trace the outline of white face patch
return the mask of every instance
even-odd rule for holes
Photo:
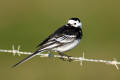
[[[82,29],[82,23],[78,21],[73,20],[69,20],[68,23],[74,27],[81,27]]]

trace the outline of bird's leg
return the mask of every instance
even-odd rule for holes
[[[54,56],[51,52],[52,51],[48,51],[48,57],[50,58]]]
[[[65,61],[64,57],[63,56],[64,56],[68,57],[68,61],[71,62],[72,61],[71,56],[69,56],[63,53],[60,53],[58,54],[62,56],[60,59],[63,59]]]
[[[58,54],[62,57],[59,58],[62,59],[64,62],[65,60],[66,59],[62,56],[66,56],[64,54],[59,52]]]
[[[71,56],[65,55],[68,57],[68,61],[71,62],[72,61]]]

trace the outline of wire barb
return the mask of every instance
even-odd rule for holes
[[[22,55],[19,53],[19,51],[21,46],[19,44],[17,50],[18,56]]]
[[[110,63],[115,66],[118,71],[119,69],[119,68],[117,64],[117,60],[114,60]]]
[[[83,60],[82,59],[86,59],[85,58],[84,53],[83,51],[83,54],[82,58],[80,61],[80,65],[83,66]]]
[[[16,55],[16,51],[14,45],[12,45],[12,49],[14,57]]]

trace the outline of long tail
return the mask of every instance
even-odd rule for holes
[[[45,51],[43,50],[38,51],[40,50],[37,51],[30,55],[25,58],[14,65],[12,67],[14,68],[28,60],[29,60],[37,55],[38,53],[43,52]]]

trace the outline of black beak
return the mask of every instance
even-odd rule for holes
[[[69,23],[66,24],[69,26],[71,26],[71,24]]]

